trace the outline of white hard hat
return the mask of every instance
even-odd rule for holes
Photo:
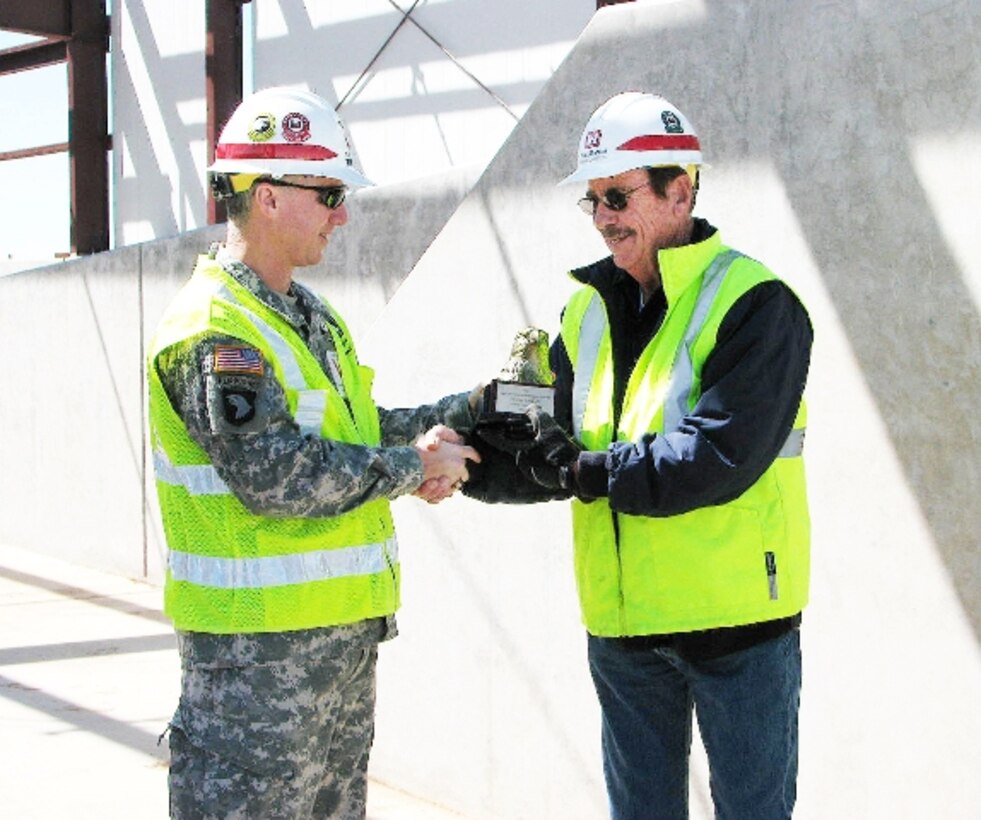
[[[584,130],[579,145],[577,169],[558,184],[564,184],[614,176],[638,168],[664,166],[698,166],[703,164],[699,140],[687,118],[669,102],[662,97],[640,92],[623,92],[609,99],[592,114]]]
[[[374,185],[354,167],[350,147],[343,125],[332,107],[323,99],[312,92],[285,88],[269,88],[254,93],[242,101],[227,122],[215,148],[215,162],[207,169],[210,174],[256,174],[277,177],[296,175],[332,177],[353,188]]]

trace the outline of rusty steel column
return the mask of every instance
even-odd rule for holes
[[[250,0],[206,0],[206,51],[205,55],[207,122],[206,128],[207,159],[209,166],[214,160],[215,146],[223,126],[242,99],[242,3]],[[206,191],[208,225],[226,221],[225,208]]]
[[[71,202],[71,248],[75,254],[88,254],[109,249],[109,173],[107,153],[110,147],[108,128],[108,88],[106,75],[109,29],[105,0],[75,0],[71,5],[71,38],[67,43],[68,103],[68,140],[70,156]]]
[[[71,33],[71,0],[33,0],[33,2],[4,2],[0,8],[0,28],[44,37],[67,38]]]

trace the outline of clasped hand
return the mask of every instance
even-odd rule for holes
[[[533,445],[520,450],[516,453],[516,464],[524,476],[545,488],[554,489],[575,490],[578,459],[582,447],[568,435],[551,416],[533,404],[526,409],[525,414],[529,420],[533,436]]]
[[[422,483],[413,494],[430,503],[437,503],[450,496],[466,482],[469,476],[467,465],[468,460],[480,463],[481,457],[475,449],[465,444],[462,436],[445,425],[436,425],[417,439],[414,444],[422,461],[424,474]]]

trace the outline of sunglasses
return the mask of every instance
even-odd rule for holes
[[[610,188],[600,198],[591,192],[582,198],[578,200],[578,204],[585,214],[589,216],[595,216],[597,207],[601,203],[611,210],[619,212],[627,207],[630,195],[651,183],[646,182],[634,188],[625,191],[615,188]]]
[[[343,186],[315,186],[298,184],[276,179],[260,179],[259,182],[279,187],[284,187],[316,191],[319,203],[331,210],[339,208],[344,203],[348,189]]]

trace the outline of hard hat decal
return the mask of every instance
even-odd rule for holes
[[[330,149],[323,146],[315,145],[281,144],[249,144],[224,143],[216,146],[216,159],[248,160],[259,159],[318,160],[329,160],[337,157],[336,153]]]
[[[677,115],[673,111],[665,110],[661,112],[661,117],[666,133],[671,134],[679,134],[684,133],[684,128]]]
[[[343,122],[339,117],[338,122],[341,129],[344,145],[344,157],[347,164],[353,166],[353,162],[351,146],[349,138],[346,130],[344,127]]]
[[[618,147],[617,150],[626,151],[659,151],[682,150],[696,151],[700,150],[700,144],[698,138],[693,135],[680,135],[676,136],[660,135],[643,135],[632,138]]]
[[[250,140],[257,142],[263,142],[268,140],[275,136],[276,128],[276,120],[275,116],[269,113],[263,113],[256,116],[252,126],[248,131],[248,136]]]
[[[608,154],[607,149],[601,147],[603,133],[601,128],[585,132],[583,139],[583,147],[579,154],[580,158],[580,162],[591,162],[598,158]]]
[[[283,134],[284,138],[290,142],[304,142],[310,138],[310,121],[303,113],[293,112],[285,115],[282,122]]]

